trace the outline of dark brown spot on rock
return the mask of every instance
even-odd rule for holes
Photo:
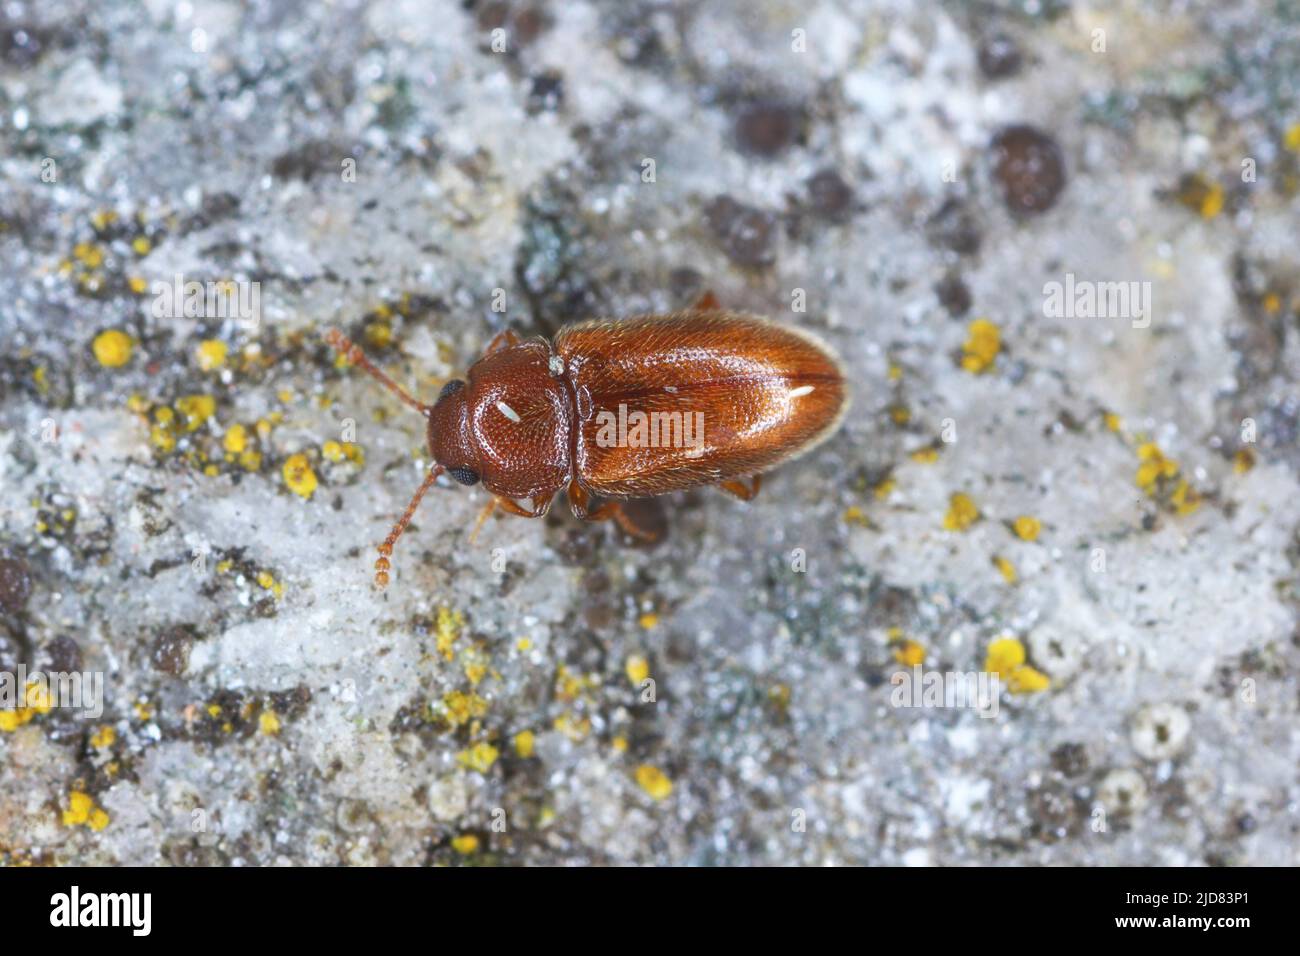
[[[807,182],[810,210],[819,218],[836,223],[843,223],[849,220],[853,213],[854,194],[852,190],[835,169],[824,169],[813,175]]]
[[[935,292],[939,300],[952,318],[960,318],[968,313],[972,305],[972,297],[968,286],[960,276],[953,272],[944,276],[934,287]]]
[[[527,46],[537,38],[548,25],[546,16],[540,8],[535,6],[527,6],[514,14],[512,18],[512,28],[513,39],[521,46]]]
[[[197,635],[193,627],[189,625],[174,625],[164,629],[156,638],[151,649],[151,663],[156,670],[175,677],[181,676],[187,667],[190,652]]]
[[[1067,777],[1077,777],[1085,773],[1090,768],[1090,763],[1085,746],[1081,743],[1067,742],[1056,747],[1051,753],[1050,757],[1053,768]]]
[[[1053,206],[1066,183],[1064,158],[1054,139],[1039,129],[1026,125],[1013,125],[998,132],[991,144],[993,172],[1002,189],[1005,202],[1013,214],[1020,216],[1042,213]]]
[[[32,586],[30,571],[25,561],[19,557],[0,557],[0,606],[7,612],[16,614],[24,609],[31,594]]]
[[[59,673],[75,673],[82,671],[84,662],[82,651],[74,639],[66,635],[59,635],[52,640],[44,650],[44,665],[50,672]]]
[[[0,671],[15,671],[19,663],[27,663],[29,655],[29,647],[25,633],[17,621],[12,622],[0,617]]]
[[[338,174],[342,168],[341,164],[343,159],[351,155],[346,148],[330,141],[320,140],[313,140],[291,149],[276,157],[272,164],[272,172],[275,177],[281,179],[295,179],[307,181],[315,177],[328,173]]]
[[[563,562],[570,565],[587,565],[594,558],[599,548],[600,538],[593,528],[587,526],[575,527],[560,526],[555,529],[552,546]]]
[[[1004,33],[995,33],[984,38],[978,48],[977,57],[979,68],[984,76],[991,79],[1000,79],[1012,76],[1019,72],[1023,64],[1023,58],[1019,47],[1013,38]]]
[[[1053,843],[1068,836],[1074,827],[1077,818],[1075,802],[1066,787],[1056,782],[1049,782],[1029,792],[1027,802],[1032,822],[1031,831],[1035,837],[1047,843]]]
[[[950,196],[930,218],[926,224],[926,233],[931,243],[962,255],[972,255],[979,251],[982,240],[982,233],[975,215],[963,199]]]
[[[775,259],[774,243],[776,230],[776,219],[772,214],[739,203],[727,196],[719,196],[705,209],[705,220],[726,255],[736,264],[745,267],[762,267],[770,265]]]
[[[738,148],[744,153],[762,158],[773,158],[800,140],[803,135],[807,120],[803,107],[778,101],[764,100],[747,103],[741,106],[735,118],[734,133]]]
[[[479,29],[490,30],[505,26],[510,12],[509,4],[500,0],[495,0],[482,5],[478,8],[476,19]]]
[[[526,108],[531,116],[543,112],[553,112],[559,109],[564,101],[564,87],[562,75],[549,70],[532,78]]]

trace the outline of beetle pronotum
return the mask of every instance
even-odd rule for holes
[[[625,511],[622,500],[658,495],[710,483],[746,501],[757,493],[762,472],[807,451],[834,432],[848,407],[848,390],[842,367],[823,344],[810,336],[757,317],[720,310],[710,294],[691,310],[615,321],[597,320],[566,326],[550,342],[540,337],[522,341],[509,329],[496,336],[463,380],[447,381],[433,405],[422,404],[371,363],[356,345],[337,330],[329,330],[326,341],[427,419],[427,442],[435,463],[378,550],[375,581],[382,588],[388,583],[393,545],[407,527],[427,491],[444,471],[465,486],[481,482],[493,496],[479,517],[478,527],[497,509],[533,519],[546,514],[557,491],[565,489],[573,514],[585,520],[614,520],[632,536],[654,538]]]

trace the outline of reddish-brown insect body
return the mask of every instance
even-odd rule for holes
[[[756,317],[721,311],[708,295],[694,310],[615,321],[596,320],[564,327],[551,343],[542,338],[521,341],[510,331],[497,336],[463,381],[448,381],[434,405],[424,405],[406,394],[336,330],[329,333],[329,342],[428,418],[428,446],[435,462],[407,510],[379,549],[375,581],[387,584],[392,546],[407,526],[425,492],[444,471],[463,484],[481,483],[493,496],[479,519],[480,526],[496,507],[529,518],[546,514],[557,491],[566,490],[573,514],[587,520],[615,520],[632,536],[653,537],[626,514],[620,500],[658,495],[710,483],[746,500],[757,492],[761,473],[812,448],[835,430],[848,406],[848,391],[842,368],[828,350],[813,338]]]

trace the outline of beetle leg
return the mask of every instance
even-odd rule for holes
[[[567,491],[573,515],[583,520],[592,521],[614,520],[622,530],[633,537],[649,542],[655,542],[660,535],[636,523],[627,513],[622,503],[611,499],[603,501],[593,509],[589,508],[591,497],[574,479],[570,483]]]
[[[508,328],[498,333],[488,344],[483,353],[484,357],[490,355],[499,350],[517,345],[520,341],[518,335],[512,330]]]
[[[756,497],[762,482],[762,474],[752,475],[751,484],[747,486],[739,479],[734,479],[721,482],[718,487],[743,501],[748,501]]]
[[[494,498],[495,506],[515,515],[530,518],[536,518],[541,517],[548,513],[550,506],[550,499],[544,495],[531,498],[533,507],[532,511],[527,510],[512,499],[498,496]]]
[[[492,496],[481,510],[475,523],[473,530],[469,536],[468,540],[471,545],[475,543],[480,532],[484,524],[491,516],[498,506],[498,501],[496,497]]]
[[[696,311],[721,311],[722,307],[713,290],[707,289],[691,307]]]

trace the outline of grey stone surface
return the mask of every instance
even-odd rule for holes
[[[0,551],[0,666],[102,673],[103,716],[36,707],[0,720],[0,863],[1297,864],[1297,428],[1300,13],[1293,4],[782,2],[103,2],[13,0],[0,8]],[[571,319],[681,308],[708,287],[726,304],[816,332],[839,352],[854,384],[854,409],[836,439],[775,473],[749,505],[707,489],[657,501],[667,539],[648,549],[556,510],[542,522],[501,517],[467,540],[486,493],[449,484],[430,493],[382,595],[369,585],[373,549],[427,467],[421,421],[324,347],[320,331],[341,326],[405,385],[430,398],[503,327],[548,335]],[[979,672],[1002,637],[1021,642],[1028,666],[990,719],[969,708],[894,707],[892,677],[917,653],[928,671]],[[260,290],[260,322],[155,315],[156,286],[176,277]],[[1045,284],[1150,282],[1148,314],[1047,316]],[[295,494],[285,466],[303,454],[318,485]],[[103,364],[113,329],[133,340],[124,365]],[[633,682],[640,656],[655,683],[652,703]],[[1035,541],[1014,532],[1021,515],[1041,523]],[[981,516],[962,528],[959,492]]]

